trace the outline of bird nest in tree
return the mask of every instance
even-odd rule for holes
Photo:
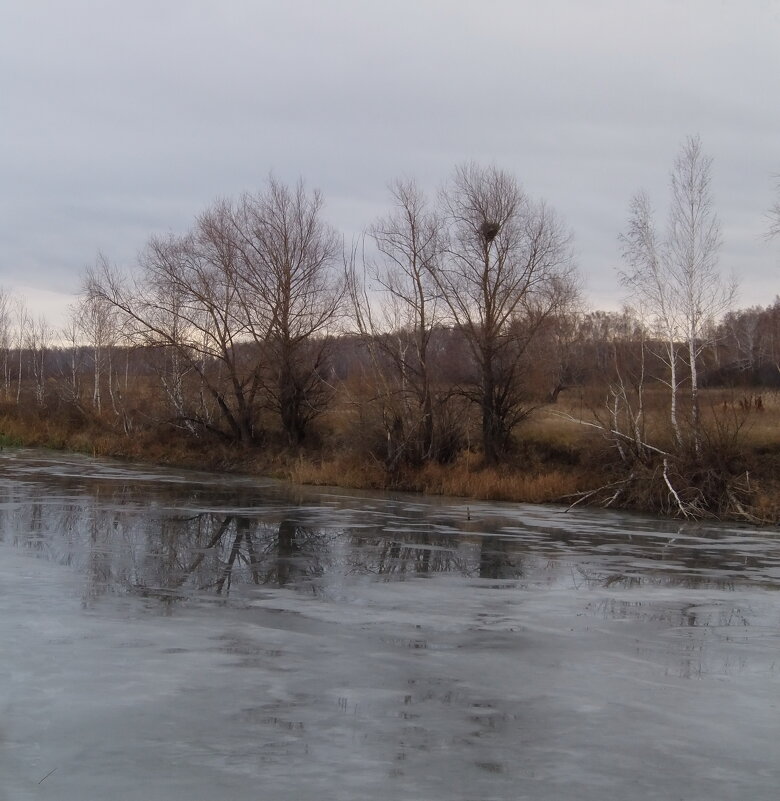
[[[500,229],[499,223],[486,221],[481,224],[480,233],[486,242],[492,242],[498,234]]]

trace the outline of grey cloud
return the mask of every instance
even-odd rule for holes
[[[616,242],[632,193],[644,186],[663,214],[670,168],[679,144],[689,132],[701,134],[705,150],[715,158],[715,193],[726,239],[721,261],[726,269],[738,263],[746,302],[766,302],[774,297],[779,249],[762,241],[763,211],[772,201],[770,174],[780,170],[775,134],[780,127],[776,77],[780,72],[780,17],[773,3],[649,2],[464,2],[458,0],[382,3],[331,1],[195,3],[109,2],[32,3],[7,0],[0,21],[0,285],[76,291],[81,271],[100,248],[119,261],[131,261],[151,232],[185,228],[193,216],[214,198],[256,188],[271,170],[283,180],[305,179],[325,192],[330,219],[348,235],[358,232],[383,208],[387,182],[400,174],[414,176],[432,193],[454,165],[468,158],[492,162],[515,172],[530,193],[547,198],[568,219],[594,306],[621,302],[614,272],[620,256]]]

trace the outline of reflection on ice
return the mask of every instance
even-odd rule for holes
[[[27,451],[0,453],[0,633],[3,638],[0,731],[0,801],[30,798],[197,799],[439,799],[776,798],[776,739],[780,645],[776,591],[780,583],[780,543],[775,532],[683,525],[624,515],[490,504],[452,504],[443,500],[295,489],[269,481],[218,477]]]

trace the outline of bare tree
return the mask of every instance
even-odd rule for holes
[[[327,335],[339,313],[343,290],[334,270],[340,245],[336,232],[321,220],[322,197],[316,192],[309,195],[301,182],[292,190],[271,178],[265,192],[244,196],[238,205],[223,200],[198,217],[191,232],[182,236],[153,237],[141,259],[141,275],[133,282],[124,280],[104,264],[88,278],[89,296],[120,310],[135,341],[166,351],[170,356],[163,383],[180,425],[209,429],[225,438],[247,445],[258,440],[260,415],[263,406],[270,406],[278,415],[291,444],[303,441],[310,421],[324,409],[328,394],[326,369]],[[183,384],[186,375],[195,376],[204,392],[198,405],[194,396],[187,399]]]
[[[708,325],[725,313],[733,301],[736,287],[723,281],[718,266],[718,255],[722,242],[719,220],[714,210],[711,192],[711,171],[712,159],[702,153],[700,137],[688,137],[676,160],[671,180],[672,202],[670,213],[669,251],[673,283],[679,287],[688,353],[690,376],[691,418],[695,448],[698,454],[702,447],[698,373],[698,360],[710,340],[705,336]]]
[[[471,395],[481,410],[484,457],[487,463],[495,463],[506,447],[513,427],[525,414],[523,381],[518,369],[518,360],[535,329],[555,309],[555,283],[572,271],[569,235],[548,205],[530,199],[509,174],[494,167],[485,168],[470,164],[457,168],[453,178],[441,195],[448,230],[442,263],[435,268],[434,276],[455,324],[468,342],[478,372]],[[519,317],[533,320],[531,326],[512,327]]]
[[[9,400],[11,392],[11,348],[13,335],[12,326],[12,306],[10,293],[0,286],[0,379],[5,400]]]
[[[31,320],[24,298],[17,298],[15,304],[15,312],[16,322],[14,334],[14,344],[17,352],[16,357],[17,374],[16,391],[16,405],[20,404],[22,390],[25,346],[28,336],[28,329],[31,324]]]
[[[86,296],[81,299],[74,312],[74,318],[92,355],[93,376],[92,387],[92,405],[98,414],[102,414],[103,404],[103,389],[105,385],[112,402],[113,409],[117,413],[117,401],[114,386],[115,382],[114,369],[114,352],[119,336],[119,328],[116,308],[103,297],[95,296]]]
[[[68,360],[67,365],[61,368],[64,380],[62,395],[66,401],[81,409],[81,383],[83,363],[83,333],[81,324],[82,312],[82,302],[69,305],[67,321],[60,333],[60,338],[64,345]]]
[[[47,355],[51,345],[52,331],[44,316],[40,315],[37,319],[29,318],[26,334],[26,339],[25,343],[30,355],[31,370],[34,381],[34,391],[35,401],[38,406],[43,406],[45,402],[45,393],[47,374]]]
[[[349,266],[349,281],[355,319],[374,365],[374,378],[382,389],[383,419],[388,441],[386,461],[394,469],[403,458],[418,462],[436,456],[434,394],[430,354],[431,337],[442,316],[439,292],[432,277],[440,250],[441,227],[438,217],[429,207],[424,195],[413,181],[396,181],[390,187],[393,203],[392,212],[372,223],[367,232],[376,254],[363,269],[363,277],[359,278],[353,261]],[[364,286],[368,277],[369,289]]]
[[[607,506],[624,497],[641,498],[684,517],[720,516],[724,511],[753,519],[747,507],[753,492],[746,472],[738,466],[738,439],[745,417],[714,409],[707,427],[701,422],[698,373],[702,356],[718,335],[715,323],[731,304],[735,287],[721,279],[716,259],[721,242],[720,229],[711,198],[711,160],[703,155],[698,137],[688,137],[677,157],[671,176],[671,201],[665,238],[657,235],[648,197],[641,193],[633,198],[628,229],[621,237],[623,255],[630,269],[620,275],[641,315],[653,325],[648,331],[662,342],[660,350],[642,341],[640,368],[624,369],[616,355],[607,418],[596,416],[596,427],[608,434],[624,465],[627,475],[586,495],[605,498]],[[645,385],[652,354],[669,370],[670,410],[673,442],[667,445],[654,426],[646,425],[649,410],[645,402]],[[678,407],[678,394],[686,378],[689,382],[687,407]]]
[[[310,422],[325,410],[330,393],[327,377],[328,335],[340,315],[344,294],[343,284],[336,270],[342,247],[337,232],[322,220],[323,197],[316,191],[309,193],[301,180],[292,190],[272,177],[263,193],[243,196],[233,220],[240,267],[238,286],[247,329],[265,353],[265,389],[272,409],[279,414],[284,432],[291,444],[298,445],[305,439]]]
[[[228,203],[220,202],[197,219],[193,232],[182,236],[153,237],[141,257],[141,274],[132,282],[125,279],[102,258],[87,278],[88,296],[107,301],[125,316],[129,337],[137,343],[173,353],[178,382],[185,368],[196,374],[209,400],[216,407],[213,414],[190,403],[185,404],[180,385],[174,388],[176,421],[207,429],[226,439],[248,445],[256,438],[257,393],[260,385],[258,355],[247,348],[247,329],[244,319],[244,306],[239,294],[235,242],[233,238],[233,212]]]
[[[620,237],[623,248],[623,256],[629,266],[629,271],[621,273],[621,281],[630,291],[635,302],[634,314],[641,320],[649,322],[658,337],[661,347],[657,353],[670,372],[668,379],[662,379],[670,390],[670,421],[676,444],[682,446],[682,435],[678,419],[678,396],[680,385],[679,348],[678,344],[681,334],[681,323],[678,299],[673,284],[668,279],[668,266],[667,249],[657,233],[654,221],[654,213],[649,199],[644,192],[639,192],[632,200],[627,232]]]
[[[664,240],[659,240],[654,228],[652,211],[645,195],[640,194],[634,199],[628,233],[622,237],[625,257],[631,269],[622,276],[641,306],[647,310],[662,333],[666,342],[666,359],[670,368],[671,418],[678,446],[682,439],[677,417],[676,399],[679,386],[678,363],[680,358],[677,342],[684,341],[689,373],[690,425],[694,449],[697,455],[701,455],[702,439],[698,377],[700,356],[711,341],[708,332],[714,330],[712,325],[731,305],[735,292],[735,286],[723,280],[718,267],[718,253],[722,242],[719,221],[713,207],[711,188],[711,158],[704,155],[698,137],[688,137],[676,159],[671,176],[671,201],[667,234]]]

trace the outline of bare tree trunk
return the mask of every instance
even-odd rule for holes
[[[117,404],[117,400],[115,388],[115,379],[113,359],[113,347],[109,345],[107,349],[107,371],[108,383],[107,385],[112,408],[113,412],[117,417],[121,416],[121,412]]]
[[[500,422],[495,404],[495,381],[491,358],[487,357],[484,361],[482,371],[481,403],[482,421],[482,440],[484,457],[486,464],[493,465],[498,461],[501,449],[499,441],[499,432]]]
[[[678,390],[679,384],[677,374],[677,346],[671,338],[667,344],[667,351],[669,355],[670,383],[670,421],[676,444],[678,447],[682,447],[683,440],[679,425],[677,412],[678,398]]]
[[[695,454],[697,458],[701,458],[702,452],[702,437],[700,417],[700,410],[698,385],[697,353],[695,332],[692,329],[689,333],[688,348],[689,348],[690,374],[691,422]]]
[[[30,321],[24,303],[20,302],[18,309],[18,328],[16,337],[18,353],[18,367],[16,397],[16,405],[20,405],[21,398],[23,371],[23,357],[25,341]]]
[[[93,390],[93,407],[100,415],[102,411],[101,394],[101,368],[102,358],[100,348],[96,347],[93,350],[93,371],[94,375]]]

